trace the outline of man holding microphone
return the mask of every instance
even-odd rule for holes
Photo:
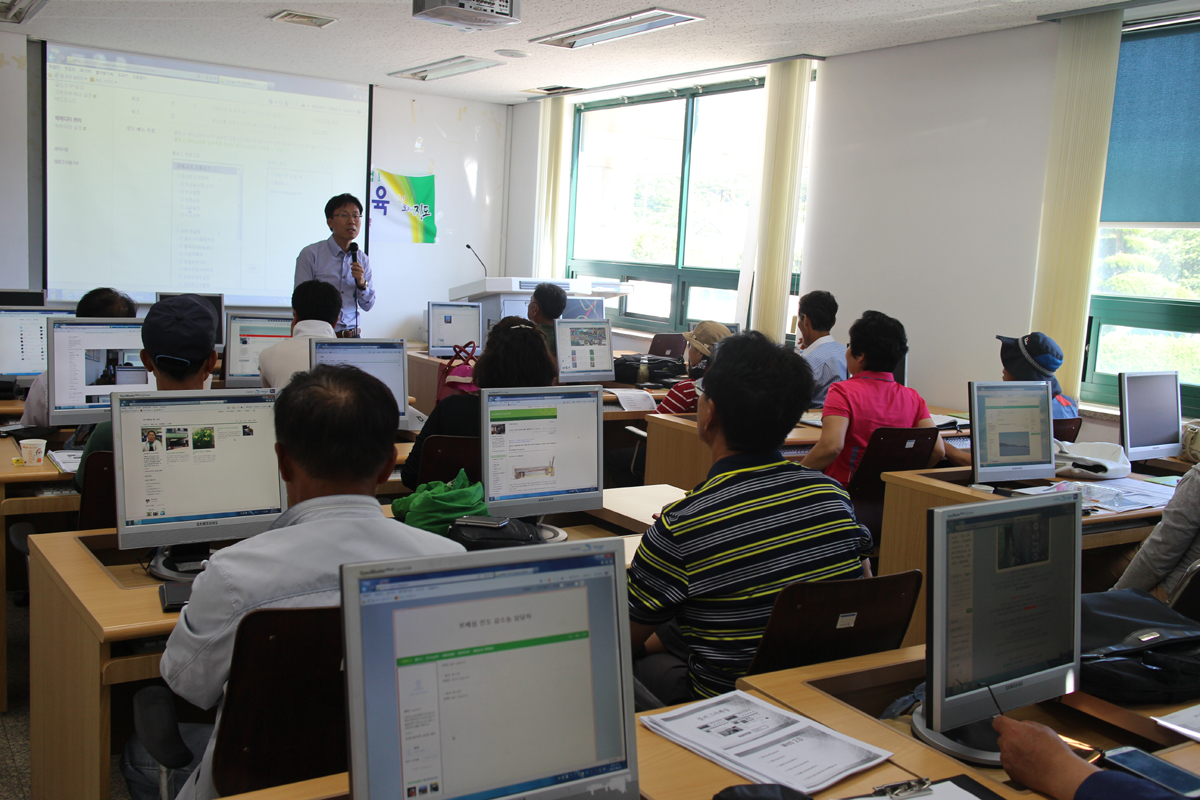
[[[342,194],[332,198],[325,206],[327,223],[332,235],[326,240],[314,243],[304,248],[297,257],[294,286],[315,278],[337,287],[342,298],[342,310],[334,331],[339,338],[356,338],[360,335],[359,310],[370,311],[375,301],[371,270],[367,256],[354,241],[361,229],[363,206],[352,194]]]

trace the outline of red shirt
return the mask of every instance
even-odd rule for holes
[[[694,380],[686,379],[680,381],[673,386],[656,408],[656,413],[665,414],[690,413],[697,411],[697,396]]]
[[[831,385],[823,409],[822,417],[837,416],[849,418],[849,423],[843,448],[838,458],[825,469],[825,473],[846,486],[861,460],[871,434],[879,427],[916,427],[918,422],[930,417],[925,401],[915,390],[896,383],[891,373],[865,371]]]

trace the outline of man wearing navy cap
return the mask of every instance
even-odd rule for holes
[[[1055,341],[1044,333],[1035,332],[1018,339],[996,335],[1001,344],[1002,378],[1007,381],[1048,381],[1051,385],[1053,394],[1052,415],[1053,419],[1070,419],[1079,417],[1077,401],[1063,394],[1061,387],[1055,376],[1055,372],[1063,364],[1063,353]]]
[[[218,360],[215,350],[216,318],[212,306],[196,295],[180,295],[164,299],[151,307],[143,323],[141,333],[143,345],[140,355],[143,365],[154,375],[157,391],[182,391],[203,389]],[[92,452],[113,450],[111,422],[102,422],[96,426],[83,453],[81,463],[74,479],[77,488],[82,490],[84,465]]]

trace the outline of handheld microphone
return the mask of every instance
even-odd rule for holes
[[[483,268],[486,278],[488,274],[486,266],[482,260],[474,250],[468,242],[465,247],[470,250],[477,259]]]
[[[352,261],[352,263],[358,263],[358,255],[359,247],[357,242],[351,242],[348,247],[348,251]]]
[[[355,335],[357,336],[359,325],[358,289],[357,279],[355,279],[355,289],[354,293],[355,309]],[[351,258],[352,264],[358,265],[358,255],[359,247],[357,242],[351,242],[348,247],[348,251]]]

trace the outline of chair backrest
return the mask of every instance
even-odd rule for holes
[[[84,468],[84,479],[81,491],[78,524],[78,530],[91,530],[116,527],[115,469],[113,453],[109,451],[95,451],[89,455]]]
[[[212,782],[222,796],[244,793],[347,771],[348,749],[341,610],[337,607],[263,609],[244,615],[237,629],[221,720],[217,731],[212,763]]]
[[[654,336],[651,342],[648,353],[650,355],[677,358],[682,357],[686,344],[686,340],[682,334],[670,333],[659,333]]]
[[[451,482],[457,475],[460,469],[464,469],[469,480],[473,483],[481,481],[481,443],[479,437],[433,435],[426,438],[422,445],[418,475],[418,484],[434,481]]]
[[[865,451],[847,487],[859,522],[870,530],[878,547],[881,533],[885,487],[880,475],[885,472],[921,469],[927,467],[940,432],[934,427],[923,428],[878,428],[871,434]]]
[[[1053,432],[1053,437],[1061,441],[1071,443],[1075,442],[1079,433],[1082,423],[1082,418],[1077,417],[1066,419],[1056,419],[1052,420]]]
[[[922,574],[918,569],[907,572],[854,580],[801,582],[788,585],[778,595],[748,674],[759,674],[891,650],[900,647],[913,614],[922,581]]]
[[[1169,599],[1170,606],[1179,613],[1193,620],[1200,622],[1200,581],[1195,576],[1200,570],[1200,561],[1196,561],[1189,566],[1176,586]]]

